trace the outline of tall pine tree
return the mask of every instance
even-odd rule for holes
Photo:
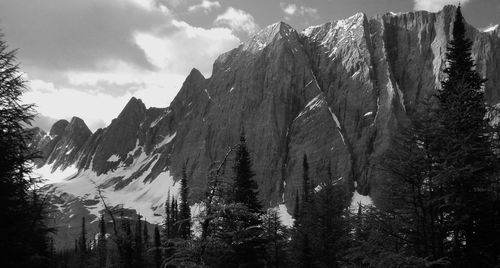
[[[33,160],[38,156],[30,151],[28,144],[31,140],[32,132],[26,129],[34,116],[33,105],[21,103],[22,94],[26,91],[26,83],[16,62],[15,50],[9,50],[2,34],[0,33],[0,158],[0,218],[4,219],[0,223],[0,252],[2,252],[2,265],[9,267],[48,266],[49,251],[48,246],[48,233],[53,231],[45,225],[45,205],[36,193],[36,186],[38,179],[30,175],[33,168]]]
[[[155,266],[156,268],[160,268],[162,263],[161,243],[161,238],[159,229],[158,225],[155,225],[154,232],[154,260]]]
[[[179,209],[179,217],[180,233],[180,237],[184,239],[189,239],[191,236],[191,214],[189,205],[188,201],[189,191],[187,183],[187,179],[186,164],[184,164],[182,170],[181,186],[180,193],[181,201]]]
[[[453,24],[453,35],[446,54],[447,66],[444,71],[446,78],[442,83],[442,89],[438,93],[439,106],[437,110],[437,118],[440,125],[438,136],[441,142],[431,149],[437,160],[437,166],[440,172],[439,177],[447,194],[443,212],[446,216],[450,231],[448,235],[452,241],[452,258],[456,266],[463,265],[467,266],[481,264],[488,266],[497,258],[499,252],[492,252],[491,247],[498,244],[498,238],[492,239],[494,231],[497,235],[498,219],[491,218],[499,214],[494,210],[493,199],[499,193],[492,193],[492,187],[498,183],[498,157],[493,153],[491,140],[493,133],[487,114],[483,87],[484,81],[476,70],[472,55],[472,42],[466,37],[465,22],[459,5],[456,11],[455,20]]]
[[[102,213],[100,221],[99,226],[98,245],[98,249],[99,267],[105,267],[107,262],[107,251],[106,230],[106,225],[104,215]]]
[[[258,186],[253,178],[255,174],[252,170],[252,161],[247,146],[244,131],[242,131],[240,138],[240,142],[237,148],[234,163],[233,169],[235,176],[233,187],[233,196],[232,201],[238,203],[244,204],[251,212],[258,213],[262,213],[262,206],[258,199]]]

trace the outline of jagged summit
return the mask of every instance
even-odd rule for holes
[[[248,41],[243,44],[243,50],[247,51],[256,52],[261,51],[271,43],[278,37],[283,37],[281,38],[288,39],[292,38],[297,39],[298,35],[296,30],[285,22],[279,22],[272,24],[261,30],[251,37]]]
[[[129,117],[133,115],[134,114],[143,113],[146,109],[146,105],[141,101],[143,100],[132,97],[128,102],[122,111],[119,115],[118,118]]]
[[[61,135],[63,134],[65,129],[69,124],[68,120],[62,119],[54,123],[51,128],[49,134],[52,136]]]
[[[335,33],[332,31],[346,31],[353,30],[362,25],[367,16],[363,13],[356,13],[356,14],[348,18],[314,26],[309,27],[304,30],[302,34],[308,37],[312,37],[317,34],[323,29],[327,29],[333,34]]]

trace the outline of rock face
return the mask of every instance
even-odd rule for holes
[[[396,130],[397,123],[406,120],[408,114],[416,110],[424,97],[440,88],[447,44],[450,39],[455,8],[449,5],[439,13],[415,12],[396,14],[390,13],[369,18],[361,13],[344,20],[330,22],[309,28],[300,33],[284,23],[277,23],[267,27],[240,46],[220,56],[214,64],[212,76],[208,79],[195,69],[189,74],[180,91],[168,108],[148,108],[139,100],[132,98],[121,113],[107,128],[98,130],[92,134],[81,120],[75,118],[70,122],[62,120],[55,124],[49,134],[35,140],[46,157],[44,164],[52,164],[54,168],[74,165],[80,172],[72,178],[95,177],[95,183],[111,191],[118,192],[130,189],[140,180],[138,191],[168,178],[178,179],[183,164],[187,162],[192,203],[202,198],[206,189],[206,174],[211,164],[221,159],[229,147],[237,143],[240,131],[244,128],[252,156],[261,198],[264,204],[272,206],[283,203],[292,209],[296,193],[300,190],[303,154],[307,154],[310,164],[311,177],[315,183],[341,178],[347,189],[354,190],[355,181],[360,193],[377,198],[380,179],[374,167],[375,160],[390,146],[389,140]],[[498,29],[482,33],[469,26],[468,35],[474,42],[473,53],[479,73],[489,78],[485,88],[487,101],[493,105],[500,101],[500,34]],[[88,193],[83,197],[57,185],[47,187],[60,194],[64,192],[75,197],[71,201],[96,199],[95,195]],[[162,201],[154,194],[149,208],[155,210]],[[139,197],[125,204],[133,208]],[[162,189],[165,199],[168,191],[176,192],[172,189]],[[327,178],[329,168],[334,178]]]

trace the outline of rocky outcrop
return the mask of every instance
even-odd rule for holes
[[[58,121],[49,133],[36,141],[46,157],[45,163],[64,167],[75,164],[85,178],[92,176],[105,188],[118,192],[124,189],[142,191],[135,183],[140,180],[142,187],[149,187],[169,177],[179,178],[182,165],[187,163],[192,203],[204,196],[207,184],[206,176],[211,164],[221,159],[229,147],[237,143],[241,129],[245,129],[263,204],[274,206],[283,202],[290,208],[301,185],[302,157],[307,153],[310,163],[311,177],[316,184],[331,179],[342,181],[351,192],[356,184],[359,192],[376,198],[379,193],[381,177],[374,166],[378,157],[390,146],[390,138],[397,130],[397,125],[418,108],[423,98],[439,89],[447,44],[450,37],[455,8],[449,5],[437,14],[422,11],[397,14],[390,13],[369,18],[361,13],[344,20],[330,22],[309,28],[300,33],[285,23],[277,23],[267,27],[236,48],[220,56],[214,63],[212,76],[206,79],[196,68],[191,71],[178,94],[168,108],[147,108],[140,100],[132,98],[118,117],[106,128],[91,134],[80,120]],[[500,102],[500,34],[498,29],[487,32],[481,32],[469,26],[468,35],[474,42],[473,53],[479,73],[489,78],[485,88],[487,102],[494,104]],[[138,199],[130,199],[131,208]],[[229,178],[232,172],[228,166],[227,173]],[[165,194],[174,189],[164,189]],[[151,205],[153,211],[158,205]],[[154,204],[161,202],[155,198]]]
[[[78,160],[82,148],[92,133],[86,125],[83,120],[77,117],[73,117],[69,123],[67,120],[59,120],[53,125],[48,135],[46,134],[40,139],[38,141],[38,148],[42,153],[42,157],[37,164],[38,166],[47,165],[51,165],[54,170],[59,168],[64,169],[73,164]],[[44,132],[42,131],[36,136],[39,136]]]

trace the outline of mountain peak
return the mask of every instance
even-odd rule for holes
[[[62,135],[64,134],[65,129],[69,124],[69,122],[67,120],[63,119],[61,120],[59,120],[53,124],[49,132],[51,136]]]
[[[145,105],[142,101],[141,99],[138,99],[134,97],[132,97],[128,102],[118,117],[119,118],[120,118],[126,115],[126,114],[138,112],[147,110]]]
[[[84,121],[84,120],[78,117],[73,117],[70,122],[67,128],[76,129],[80,131],[81,131],[87,135],[90,136],[92,133]]]
[[[285,22],[281,21],[270,25],[261,30],[251,37],[243,46],[243,50],[254,52],[257,52],[262,50],[275,40],[276,37],[280,36],[286,39],[290,38],[292,36],[298,37],[296,30]]]

